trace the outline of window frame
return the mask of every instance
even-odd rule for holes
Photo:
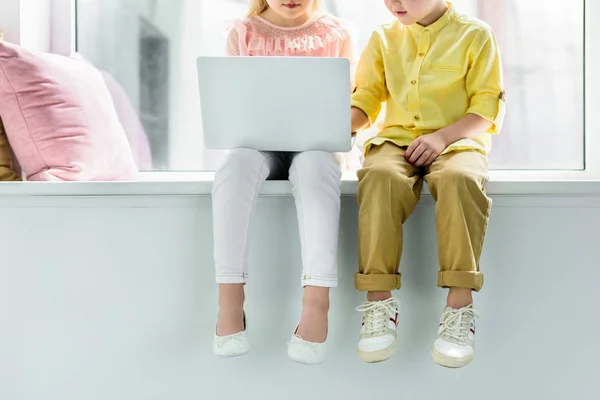
[[[558,181],[600,181],[600,111],[593,112],[600,109],[600,74],[594,74],[594,71],[600,71],[600,24],[592,22],[600,20],[600,2],[596,0],[584,0],[584,49],[585,53],[584,68],[584,94],[584,169],[580,170],[490,170],[490,182],[514,182],[539,181],[543,182]],[[51,52],[66,55],[76,51],[76,37],[77,33],[76,20],[76,0],[51,0],[50,24],[51,28]],[[176,175],[183,173],[172,171],[173,177],[177,181]]]
[[[77,0],[51,0],[51,6],[50,22],[51,32],[51,52],[56,54],[67,55],[73,54],[77,49],[77,17],[76,13],[77,9]]]

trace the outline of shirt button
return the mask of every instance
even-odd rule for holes
[[[416,85],[417,81],[416,80],[412,80],[411,83],[412,85]]]
[[[414,118],[414,120],[419,121],[420,119],[421,118],[417,115],[415,115]]]
[[[422,52],[417,55],[420,57],[424,57],[425,55],[426,54]]]

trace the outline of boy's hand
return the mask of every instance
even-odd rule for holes
[[[369,119],[365,112],[360,109],[356,107],[351,107],[351,131],[353,134],[360,130],[364,129],[370,125]]]
[[[437,131],[433,133],[421,136],[414,140],[405,153],[405,159],[411,164],[418,167],[431,165],[447,147],[445,140]]]

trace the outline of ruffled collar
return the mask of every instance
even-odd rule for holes
[[[349,37],[349,32],[337,18],[327,15],[319,14],[304,24],[296,27],[283,27],[273,24],[261,17],[253,17],[244,21],[239,21],[233,25],[241,37],[245,39],[243,52],[249,55],[270,56],[292,56],[299,55],[322,56],[337,56],[329,53],[332,48],[338,49],[337,44]]]
[[[301,25],[296,26],[292,27],[285,27],[277,25],[271,22],[260,16],[255,16],[251,18],[254,19],[272,28],[277,29],[283,31],[287,31],[289,32],[301,30],[309,27],[322,19],[326,17],[326,15],[322,13],[315,13],[307,22]]]

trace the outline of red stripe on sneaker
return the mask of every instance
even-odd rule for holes
[[[395,316],[395,318],[390,318],[390,322],[391,321],[396,325],[398,325],[398,313],[396,313]]]
[[[470,329],[470,331],[471,333],[475,334],[475,330],[474,329]]]

